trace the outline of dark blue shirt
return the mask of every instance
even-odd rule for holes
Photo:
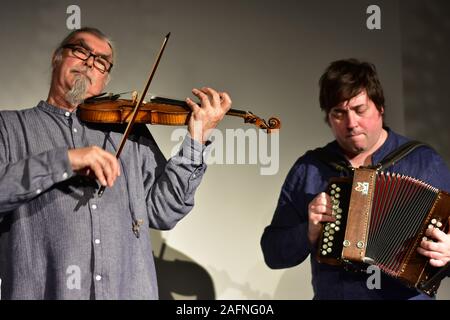
[[[271,268],[276,269],[293,267],[301,263],[311,254],[312,283],[314,292],[314,299],[425,299],[429,297],[418,293],[415,289],[410,289],[391,277],[381,274],[380,289],[368,289],[366,282],[371,274],[346,271],[341,267],[318,263],[315,256],[315,248],[310,247],[307,236],[308,226],[308,205],[316,195],[325,190],[331,177],[343,175],[319,160],[308,151],[306,154],[299,158],[291,169],[283,185],[276,210],[272,222],[265,230],[261,240],[261,245],[267,265]],[[428,147],[420,147],[389,168],[388,171],[411,176],[428,183],[441,190],[450,191],[450,172],[443,159],[432,149]],[[373,154],[372,159],[373,163],[378,163],[388,154],[409,140],[387,128],[388,137],[384,144]],[[337,142],[334,141],[325,146],[326,151],[334,153],[344,160],[343,152]]]

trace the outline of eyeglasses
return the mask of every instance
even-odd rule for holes
[[[94,64],[93,62],[94,67],[102,73],[109,72],[110,72],[113,66],[113,64],[101,56],[93,54],[92,52],[85,48],[79,45],[69,44],[62,47],[63,48],[67,49],[71,49],[73,55],[78,58],[84,61],[88,60],[91,56],[94,57]]]

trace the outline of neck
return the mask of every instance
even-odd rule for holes
[[[65,94],[60,88],[56,88],[52,85],[47,99],[46,102],[52,105],[69,111],[72,112],[76,109],[77,106],[75,106],[69,103],[65,98]]]
[[[353,168],[358,168],[362,166],[367,166],[372,164],[372,155],[383,145],[387,138],[388,134],[386,130],[382,129],[381,133],[376,143],[369,149],[355,155],[346,155],[347,158],[351,164]]]

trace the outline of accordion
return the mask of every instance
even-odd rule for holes
[[[397,174],[387,173],[371,169],[361,168],[354,170],[353,177],[331,179],[327,191],[332,200],[332,211],[336,221],[324,223],[318,245],[317,259],[322,263],[355,267],[373,265],[379,267],[381,271],[399,280],[409,287],[415,288],[429,295],[434,295],[448,267],[437,268],[429,265],[428,258],[418,253],[417,249],[422,239],[433,241],[425,237],[426,228],[438,228],[446,233],[448,229],[448,218],[450,214],[450,195],[414,178]]]

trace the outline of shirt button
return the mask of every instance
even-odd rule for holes
[[[100,281],[102,279],[101,275],[96,275],[95,279],[98,281]]]
[[[101,240],[100,242],[100,239],[95,239],[95,244],[100,244]]]
[[[73,128],[73,132],[76,133],[77,133],[77,129],[75,128]]]
[[[97,208],[97,205],[95,204],[94,204],[90,207],[94,210],[98,209]]]
[[[43,191],[41,189],[37,189],[36,192],[36,194],[39,194]]]
[[[64,172],[62,176],[63,179],[67,179],[68,177],[68,173],[66,172]]]
[[[65,116],[68,117],[72,114],[71,113],[67,111],[66,113],[65,111]]]

